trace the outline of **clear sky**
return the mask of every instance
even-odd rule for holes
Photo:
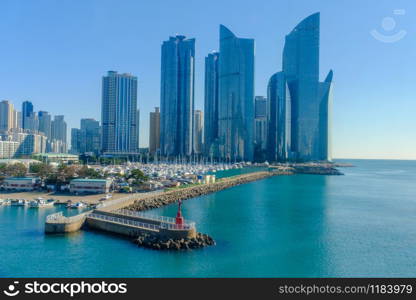
[[[322,81],[330,68],[334,69],[333,146],[334,157],[416,159],[416,2],[395,0],[321,0],[219,0],[200,1],[184,0],[120,1],[110,0],[1,0],[0,8],[0,99],[9,99],[20,109],[23,100],[33,101],[36,111],[45,110],[55,114],[65,114],[69,128],[78,127],[80,118],[93,117],[100,120],[101,78],[108,70],[132,73],[138,77],[139,85],[138,105],[141,110],[141,146],[148,146],[148,114],[155,106],[159,106],[160,82],[160,45],[171,35],[179,33],[196,39],[196,108],[203,109],[204,56],[219,47],[219,24],[224,24],[240,37],[254,38],[256,43],[255,95],[265,95],[269,77],[275,72],[281,70],[281,60],[284,38],[299,21],[315,12],[321,12],[320,70]],[[393,43],[385,43],[379,39],[392,37],[400,40]],[[378,39],[369,34],[371,30],[378,30]]]

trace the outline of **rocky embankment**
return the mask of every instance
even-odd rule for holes
[[[156,250],[185,250],[203,248],[203,247],[215,245],[215,241],[209,236],[207,234],[197,233],[196,238],[176,239],[160,237],[149,235],[142,235],[137,238],[134,242],[139,246]]]
[[[254,181],[277,175],[278,174],[273,172],[261,171],[263,172],[258,172],[240,175],[222,179],[214,183],[194,186],[186,188],[180,188],[147,197],[139,200],[130,205],[126,209],[137,211],[142,211],[157,208],[177,202],[179,200],[184,200],[197,197],[203,195],[212,193],[232,187]]]
[[[329,165],[296,165],[292,168],[294,168],[294,173],[299,174],[306,174],[327,175],[344,175],[342,172],[337,169],[332,165],[328,164]]]
[[[281,173],[285,171],[287,175],[300,174],[305,174],[328,175],[345,175],[340,171],[339,171],[333,163],[290,163],[288,164],[280,164],[272,165],[271,168],[275,169]]]

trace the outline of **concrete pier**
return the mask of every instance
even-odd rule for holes
[[[45,233],[51,234],[58,233],[66,233],[75,232],[81,229],[86,219],[86,217],[91,211],[83,213],[78,215],[70,217],[63,216],[62,212],[53,214],[48,216],[45,223]]]
[[[91,228],[136,238],[145,236],[148,237],[142,241],[146,244],[149,241],[160,240],[164,241],[169,239],[190,241],[190,245],[197,245],[199,240],[207,244],[211,243],[209,238],[201,238],[201,235],[197,233],[195,223],[191,222],[183,224],[176,224],[175,219],[167,217],[157,216],[152,216],[138,212],[166,205],[182,200],[197,197],[204,194],[213,193],[231,187],[276,175],[274,172],[269,172],[263,171],[224,178],[214,183],[197,185],[185,188],[180,188],[168,191],[160,191],[142,194],[135,194],[122,198],[108,201],[96,209],[71,217],[65,217],[60,213],[53,214],[47,217],[45,228],[45,233],[65,233],[74,232],[80,230],[84,224]],[[186,241],[185,246],[188,245]]]

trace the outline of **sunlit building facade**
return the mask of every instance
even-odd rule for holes
[[[270,133],[268,140],[269,155],[277,160],[320,161],[330,160],[330,122],[331,102],[332,70],[324,82],[319,82],[319,44],[320,14],[316,13],[304,19],[286,36],[283,54],[283,71],[276,74],[270,79],[269,86],[270,113],[269,120]]]
[[[218,130],[219,156],[222,160],[229,161],[252,161],[254,149],[253,145],[254,137],[253,133],[254,121],[254,39],[240,38],[236,37],[229,29],[220,24],[220,46],[219,69],[219,95],[218,118]]]
[[[193,154],[194,148],[193,137],[194,109],[195,47],[195,39],[188,39],[182,35],[178,35],[163,42],[162,46],[161,69],[161,89],[160,112],[160,144],[161,154],[165,156],[189,156]]]
[[[102,84],[102,152],[108,154],[131,153],[137,153],[137,132],[136,128],[137,124],[137,77],[127,74],[119,74],[115,71],[109,71],[107,75],[103,77]]]
[[[268,84],[268,99],[267,120],[268,124],[267,143],[267,159],[270,161],[286,161],[291,159],[291,102],[290,95],[283,71],[282,72],[278,72],[271,77]]]
[[[218,117],[219,95],[219,52],[212,52],[205,57],[205,83],[204,106],[205,121],[204,122],[204,154],[207,156],[218,156],[216,149],[216,145],[218,137]]]

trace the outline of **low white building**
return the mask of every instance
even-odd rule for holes
[[[31,191],[35,189],[36,183],[37,178],[27,177],[11,177],[5,179],[3,185],[4,188],[9,191]]]
[[[105,179],[73,179],[70,183],[70,192],[73,193],[107,193],[110,191],[111,184],[111,180]]]

